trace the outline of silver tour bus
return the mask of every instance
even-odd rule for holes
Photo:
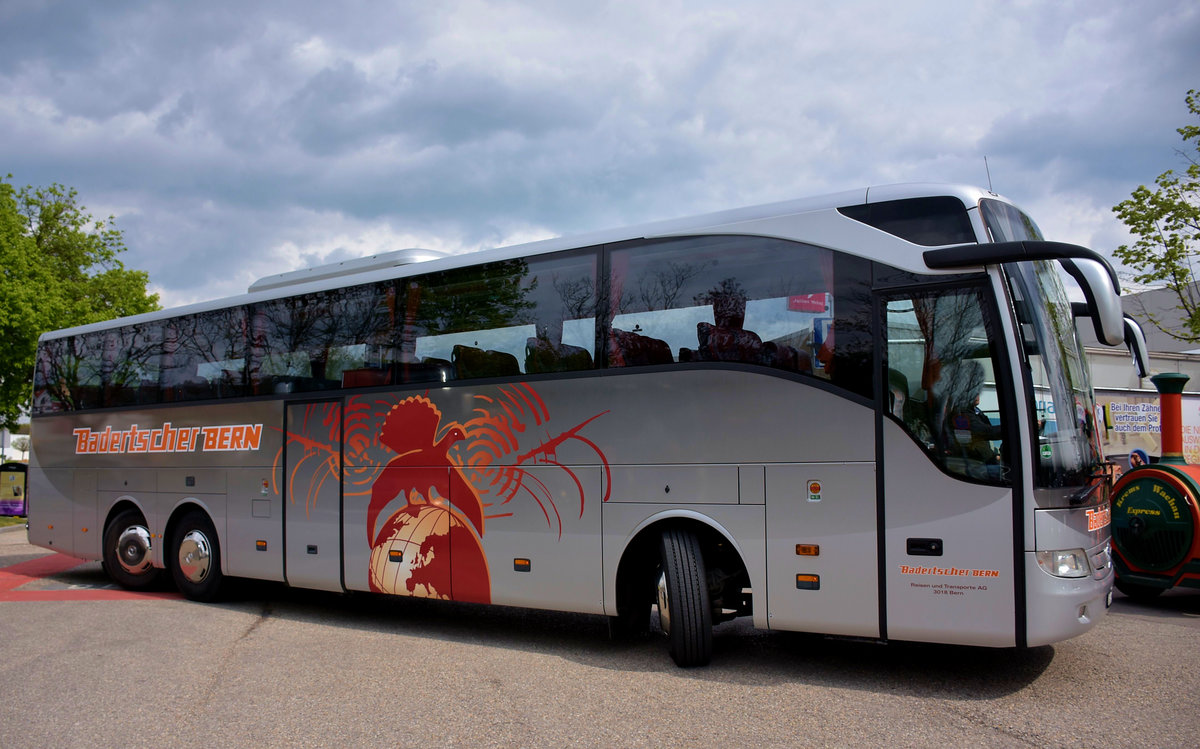
[[[265,278],[237,297],[49,333],[41,337],[35,375],[28,504],[30,542],[102,564],[117,583],[137,590],[167,575],[189,599],[214,600],[227,577],[258,578],[306,588],[439,598],[605,615],[624,634],[660,628],[678,665],[707,663],[715,624],[748,616],[756,627],[862,638],[1006,647],[1038,646],[1084,633],[1102,617],[1111,598],[1109,500],[1088,369],[1074,326],[1083,317],[1103,343],[1145,354],[1136,328],[1122,317],[1112,267],[1088,248],[1045,241],[1029,216],[990,191],[956,186],[905,185],[880,187],[450,257],[412,249]],[[1056,428],[1043,435],[1035,401],[1055,404]],[[1070,302],[1059,270],[1077,279],[1087,302]]]

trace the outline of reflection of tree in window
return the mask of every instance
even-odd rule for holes
[[[263,375],[270,375],[324,379],[326,360],[338,325],[330,313],[328,294],[321,293],[270,301],[256,305],[254,323],[254,351],[252,369]]]
[[[913,392],[897,394],[901,413],[893,412],[939,463],[952,472],[991,481],[1003,481],[1004,449],[996,454],[990,442],[1002,440],[1001,430],[980,409],[980,399],[992,366],[988,329],[978,292],[932,292],[888,303],[888,345],[889,388],[907,385]],[[920,344],[920,360],[905,355],[905,343]],[[914,366],[919,367],[919,390],[912,370]]]
[[[243,394],[246,390],[246,350],[247,336],[244,307],[232,307],[178,318],[164,323],[160,385],[168,399],[189,399],[223,395]]]
[[[618,288],[617,313],[664,310],[677,308],[680,294],[692,279],[698,277],[709,267],[716,265],[715,260],[697,263],[668,261],[665,266],[659,262],[648,267],[638,276],[636,289]]]
[[[530,322],[529,313],[534,304],[526,298],[535,285],[523,289],[522,281],[529,269],[525,260],[517,259],[475,267],[460,268],[431,274],[420,279],[419,302],[409,323],[426,336],[457,332],[486,330]]]
[[[593,252],[577,255],[535,260],[531,262],[525,283],[529,301],[533,302],[533,334],[525,337],[523,354],[524,372],[532,374],[590,369],[593,365],[592,352],[595,346],[596,286],[596,256]]]
[[[394,290],[390,283],[338,289],[328,293],[328,307],[333,329],[329,338],[330,347],[326,356],[326,377],[338,378],[344,370],[368,365],[379,367],[392,357],[384,351],[391,343],[394,320]]]
[[[697,294],[694,298],[694,302],[699,305],[712,305],[716,324],[721,327],[741,328],[745,321],[746,305],[749,296],[736,278],[729,277],[724,279],[710,290]]]
[[[525,333],[514,329],[534,322],[532,311],[535,305],[531,297],[538,287],[537,279],[528,278],[528,263],[522,258],[479,266],[441,271],[410,281],[406,292],[404,346],[413,345],[413,353],[421,358],[420,364],[404,376],[412,378],[445,378],[447,374],[459,378],[513,376],[519,373]]]
[[[560,278],[558,274],[554,274],[552,284],[561,301],[563,313],[563,319],[574,320],[594,317],[596,301],[595,281],[593,276],[570,278]]]
[[[80,379],[80,358],[74,350],[73,338],[61,338],[44,342],[40,348],[35,375],[34,394],[34,408],[35,414],[55,412],[61,410],[77,410],[80,406],[78,398]]]
[[[41,346],[35,373],[35,412],[42,412],[111,406],[154,400],[153,387],[143,388],[143,379],[156,376],[159,329],[156,324],[143,323],[90,334],[74,336],[47,342]]]
[[[159,323],[141,323],[115,329],[105,333],[105,347],[102,355],[101,374],[101,386],[105,393],[104,400],[106,405],[153,402],[157,401],[157,393],[161,343],[161,327]]]

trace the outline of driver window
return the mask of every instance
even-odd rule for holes
[[[991,329],[978,289],[925,291],[891,298],[886,303],[886,406],[889,417],[898,422],[938,465],[951,474],[989,483],[1008,484],[1008,452],[1000,422],[1001,398],[996,385]]]

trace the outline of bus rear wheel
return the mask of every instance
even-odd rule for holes
[[[115,516],[105,529],[103,539],[103,566],[110,577],[125,589],[139,590],[149,588],[159,580],[161,571],[152,565],[152,539],[145,520],[137,510],[127,509]]]
[[[175,528],[170,548],[170,566],[173,578],[180,592],[191,600],[210,602],[218,599],[224,576],[221,571],[219,542],[214,528],[206,513],[193,509],[183,516]]]
[[[661,541],[661,571],[657,587],[657,599],[661,629],[668,638],[670,655],[677,665],[685,668],[705,665],[710,661],[712,652],[712,620],[706,570],[699,541],[695,534],[685,529],[674,528],[663,531]]]

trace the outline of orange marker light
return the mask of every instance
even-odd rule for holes
[[[808,590],[820,590],[820,584],[819,575],[807,574],[796,574],[796,585],[797,589]]]
[[[268,547],[267,540],[256,540],[256,550],[261,551],[266,551]]]
[[[399,563],[403,563],[403,550],[391,549],[388,555],[389,562]]]
[[[514,558],[514,570],[520,572],[527,572],[531,571],[531,560],[523,558]]]
[[[819,556],[819,545],[815,544],[796,544],[796,554],[803,556]]]

